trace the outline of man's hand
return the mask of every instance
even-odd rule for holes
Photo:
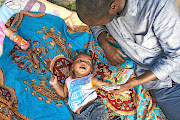
[[[119,48],[115,47],[112,45],[108,43],[109,44],[105,44],[107,45],[103,47],[103,49],[108,59],[112,64],[116,66],[121,64],[125,62],[126,62],[120,55],[120,53],[123,57],[127,57],[126,56]]]
[[[98,42],[99,42],[106,55],[108,59],[112,64],[116,66],[125,62],[125,61],[120,55],[120,54],[124,57],[126,57],[126,55],[124,55],[124,54],[119,48],[115,47],[109,43],[107,37],[106,39],[106,34],[107,34],[105,31],[101,33],[98,38]]]
[[[120,85],[120,88],[115,90],[110,91],[116,93],[122,93],[120,92],[126,91],[133,88],[134,87],[139,85],[143,85],[143,84],[153,80],[157,79],[157,78],[153,72],[149,70],[150,71],[147,71],[143,74],[138,77],[131,78],[124,84]]]
[[[129,91],[129,89],[131,89],[136,86],[140,84],[138,83],[139,81],[135,79],[137,78],[132,78],[128,80],[125,84],[119,85],[120,86],[119,89],[112,90],[111,92],[114,93],[121,93],[125,91]]]

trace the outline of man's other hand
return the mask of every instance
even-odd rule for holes
[[[125,62],[126,62],[120,55],[120,53],[123,57],[127,57],[126,56],[119,48],[112,46],[114,45],[106,44],[106,48],[105,46],[103,49],[108,59],[113,65],[118,66],[116,65],[120,65]]]

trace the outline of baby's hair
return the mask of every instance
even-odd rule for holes
[[[77,58],[77,56],[81,55],[81,54],[85,54],[91,57],[92,61],[92,66],[94,66],[94,62],[93,61],[92,56],[86,53],[80,53],[80,54],[76,54],[74,60],[73,58],[73,62],[72,65]],[[70,70],[70,74],[74,74],[74,72],[71,66]],[[91,70],[91,72],[92,72],[92,71]]]
[[[84,54],[90,56],[92,59],[92,56],[86,53],[80,53],[78,54],[76,54],[73,60],[73,61],[76,60],[77,56],[81,55],[82,54]]]
[[[109,11],[109,9],[111,5],[114,1],[115,0],[76,0],[76,10],[78,15],[81,20],[83,20],[89,17],[91,17],[92,19],[92,17],[99,20],[100,19],[107,15],[108,15]]]
[[[77,58],[77,56],[81,55],[81,54],[85,54],[91,57],[92,61],[92,66],[94,66],[94,61],[92,57],[93,56],[86,53],[80,53],[78,54],[76,54],[74,59],[73,60],[73,64],[74,62]]]

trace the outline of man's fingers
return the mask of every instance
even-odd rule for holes
[[[106,55],[107,55],[108,60],[114,65],[116,66],[121,64],[125,62],[127,62],[120,56],[123,55],[121,56],[126,57],[126,55],[118,48],[113,46],[109,46],[109,48],[104,50]]]
[[[129,94],[133,92],[129,90],[124,86],[126,84],[121,84],[123,85],[118,85],[116,88],[116,89],[110,91],[110,92],[115,93],[128,93]]]
[[[121,55],[120,57],[118,53],[116,56],[112,57],[111,62],[113,65],[118,65],[124,63],[125,61],[122,57],[121,59]]]
[[[116,86],[116,89],[120,89],[120,86]]]
[[[114,59],[110,61],[112,64],[112,65],[116,66],[120,63],[115,59]]]
[[[123,93],[131,94],[133,92],[131,91],[124,91]]]
[[[109,91],[112,93],[121,93],[122,91],[118,89],[114,89],[114,90]]]
[[[119,49],[116,51],[124,57],[128,57]]]
[[[125,63],[123,62],[127,62],[121,57],[118,58],[118,59],[120,62],[120,64]]]

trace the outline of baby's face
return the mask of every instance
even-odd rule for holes
[[[75,72],[75,77],[78,78],[83,77],[87,75],[91,72],[92,68],[92,60],[90,56],[86,54],[81,54],[79,55],[78,55],[74,61],[73,66],[74,74]]]

